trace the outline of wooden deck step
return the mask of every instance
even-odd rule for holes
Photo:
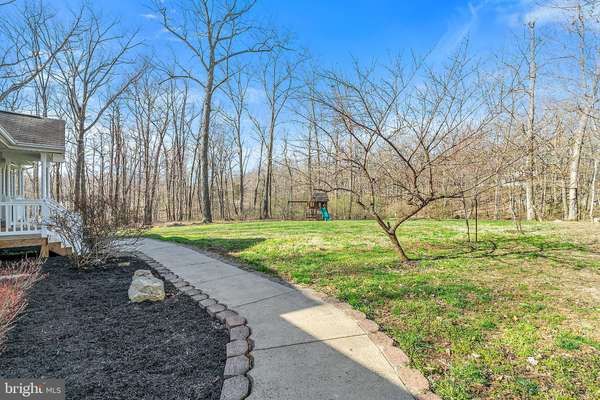
[[[20,247],[39,246],[43,245],[45,239],[41,237],[38,233],[37,235],[16,235],[4,236],[0,237],[0,249],[16,248]]]
[[[44,257],[48,257],[48,240],[39,234],[32,234],[30,235],[16,235],[4,236],[0,237],[0,249],[16,249],[26,247],[40,247],[40,256]]]
[[[57,241],[53,241],[48,243],[48,247],[49,251],[61,256],[68,256],[72,255],[73,252],[71,247],[63,247],[62,243]]]
[[[43,257],[48,257],[50,252],[62,256],[68,256],[73,254],[71,247],[63,246],[61,242],[57,241],[50,241],[38,234],[33,234],[31,235],[14,235],[0,237],[0,249],[10,249],[28,247],[40,247],[40,255]]]

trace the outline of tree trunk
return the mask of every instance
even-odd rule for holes
[[[594,204],[596,200],[596,184],[597,180],[598,170],[599,159],[595,158],[593,164],[593,169],[592,178],[590,186],[590,196],[589,215],[591,221],[592,219],[593,222],[594,214]]]
[[[470,221],[470,212],[467,205],[467,201],[465,197],[463,195],[462,201],[464,217],[465,222],[467,231],[467,241],[471,243],[471,237],[470,224],[469,219]]]
[[[564,220],[568,219],[569,212],[568,205],[568,190],[566,182],[566,181],[563,177],[562,182],[562,191],[561,196],[563,212],[563,218]]]
[[[395,230],[394,232],[390,232],[386,229],[386,233],[392,244],[395,251],[402,262],[406,262],[410,260],[404,251],[398,239]]]
[[[61,202],[61,165],[60,163],[56,163],[55,168],[55,199],[57,202]]]
[[[201,160],[201,176],[202,182],[201,198],[203,222],[206,223],[212,223],[213,221],[210,196],[209,177],[209,154],[208,149],[209,143],[210,123],[212,103],[214,73],[214,69],[210,68],[208,72],[205,94],[203,113],[202,139]]]
[[[256,186],[255,186],[253,202],[253,208],[254,212],[256,211],[256,207],[258,200],[258,195],[260,182],[260,178],[262,174],[262,167],[263,153],[264,143],[261,139],[261,144],[259,158],[257,170]]]
[[[269,130],[269,142],[267,145],[267,160],[265,185],[264,192],[263,203],[261,211],[261,219],[267,219],[271,217],[271,197],[273,158],[273,145],[274,139],[275,121],[274,110],[272,110],[271,122]]]
[[[240,133],[241,120],[238,115],[237,128],[237,137],[238,153],[239,173],[240,174],[239,181],[239,191],[239,214],[242,220],[244,218],[244,196],[245,190],[244,173],[244,169],[243,148],[241,140],[241,131]],[[233,187],[233,176],[232,178],[232,189]]]
[[[494,196],[494,217],[495,221],[500,219],[501,199],[501,179],[499,174],[497,178]]]
[[[577,18],[575,24],[579,38],[579,44],[580,54],[579,58],[580,70],[580,82],[581,92],[583,96],[583,106],[581,106],[579,120],[576,127],[571,152],[569,165],[568,208],[568,220],[577,220],[579,216],[579,172],[582,148],[588,123],[596,102],[596,95],[598,82],[600,65],[596,64],[590,85],[587,81],[586,52],[587,45],[586,42],[586,32],[585,19],[581,5],[577,4]]]
[[[536,49],[535,22],[529,22],[530,40],[529,78],[528,99],[527,139],[528,145],[527,156],[526,179],[526,216],[528,221],[535,220],[534,197],[534,161],[535,123],[535,96],[537,71],[536,60]]]
[[[76,165],[75,172],[74,205],[76,210],[80,212],[85,210],[86,193],[85,182],[85,156],[84,133],[85,135],[84,126],[84,120],[81,115],[78,122],[77,131]]]
[[[579,171],[581,155],[581,151],[583,146],[585,132],[589,113],[584,111],[580,118],[575,137],[571,151],[571,158],[569,164],[568,200],[568,214],[567,219],[573,221],[578,219],[578,189]]]

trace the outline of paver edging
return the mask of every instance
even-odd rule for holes
[[[251,391],[251,381],[247,374],[252,368],[253,362],[251,353],[253,346],[250,328],[247,324],[247,320],[235,311],[229,309],[215,299],[210,297],[199,289],[194,287],[157,261],[143,253],[135,250],[133,254],[144,261],[166,280],[173,284],[178,291],[190,297],[213,318],[217,320],[225,326],[229,334],[230,339],[226,346],[227,359],[224,370],[224,380],[221,392],[220,400],[242,400],[248,397]]]
[[[367,334],[372,343],[376,345],[380,351],[393,368],[399,378],[413,396],[418,400],[443,400],[439,396],[432,392],[427,378],[418,370],[410,367],[410,359],[406,353],[398,347],[394,345],[394,339],[379,330],[379,325],[375,322],[367,318],[364,313],[354,309],[352,306],[337,299],[326,295],[311,288],[295,284],[292,284],[296,289],[309,290],[311,294],[318,298],[325,303],[330,304],[334,306],[356,321],[356,322]]]

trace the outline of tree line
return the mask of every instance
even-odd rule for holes
[[[304,208],[293,200],[308,200],[314,191],[328,192],[333,218],[374,218],[404,256],[395,234],[403,222],[416,216],[469,218],[475,211],[483,218],[590,220],[598,214],[598,80],[600,76],[598,2],[586,0],[548,3],[555,21],[526,20],[514,34],[510,49],[488,54],[473,54],[467,39],[444,57],[408,52],[371,63],[359,62],[337,71],[322,66],[283,30],[257,22],[254,0],[176,0],[153,2],[151,18],[164,33],[152,44],[129,26],[85,4],[66,18],[41,2],[7,2],[0,4],[0,108],[62,118],[68,122],[67,161],[55,166],[53,197],[80,211],[92,196],[104,199],[107,213],[119,221],[149,224],[166,221],[303,218]]]

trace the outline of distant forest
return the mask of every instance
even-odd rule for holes
[[[525,21],[510,51],[474,55],[467,39],[442,61],[401,48],[386,60],[365,60],[342,72],[321,66],[289,32],[255,22],[253,1],[156,1],[151,12],[170,40],[143,42],[132,26],[111,18],[86,3],[67,17],[38,2],[0,1],[0,109],[63,119],[67,122],[67,158],[53,166],[53,197],[79,211],[91,198],[104,200],[107,214],[123,222],[205,221],[304,217],[305,205],[289,201],[309,200],[314,192],[327,192],[330,212],[333,219],[375,218],[388,233],[413,216],[456,218],[473,217],[476,209],[479,218],[527,220],[589,220],[599,215],[597,190],[600,153],[598,90],[600,74],[599,11],[595,1],[575,1],[566,6],[551,5],[563,20],[552,25]],[[36,171],[27,171],[29,189],[34,191]]]

